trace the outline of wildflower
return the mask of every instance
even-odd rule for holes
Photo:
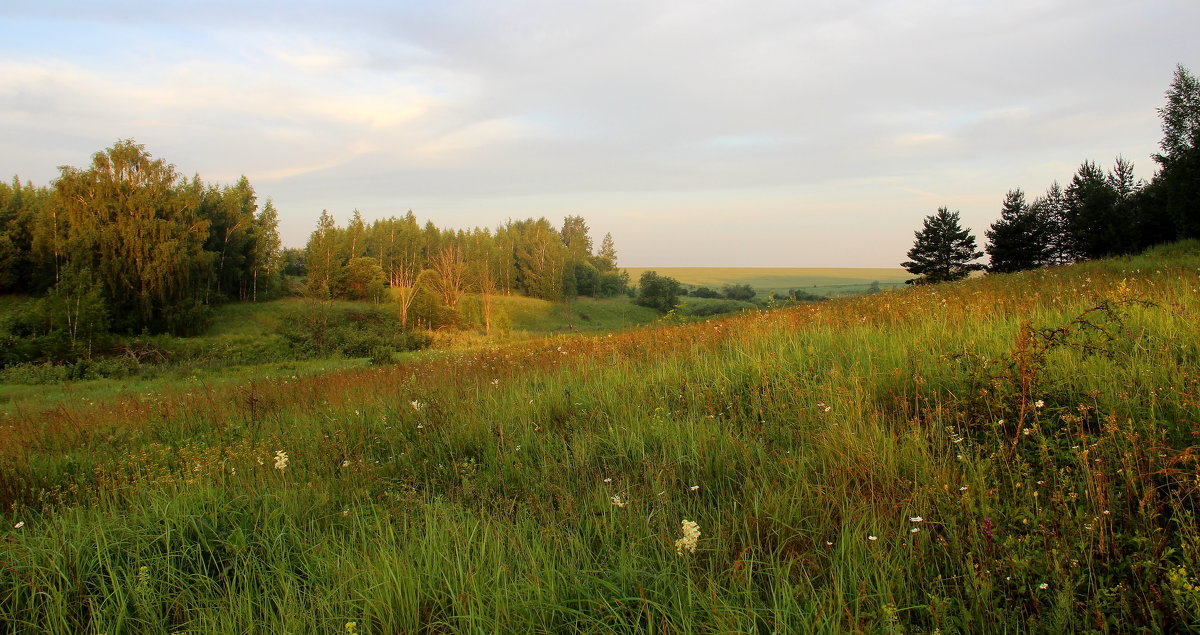
[[[418,400],[413,400],[409,403],[413,409],[418,412],[424,408],[425,404]]]
[[[694,485],[689,488],[690,491],[696,491],[701,487],[698,485]]]
[[[690,553],[695,553],[697,545],[701,532],[697,523],[684,519],[681,524],[683,537],[676,541],[675,545],[678,555],[682,556],[684,549]]]
[[[961,486],[959,489],[960,492],[964,492],[968,490],[968,486],[964,485],[965,486]]]
[[[873,542],[878,540],[877,536],[873,535],[869,535],[868,538],[868,540]]]
[[[1042,408],[1046,405],[1044,401],[1040,399],[1036,401],[1035,406],[1038,408]]]
[[[620,508],[626,507],[628,503],[628,500],[624,499],[619,495],[615,495],[611,497],[612,504]]]
[[[826,546],[833,546],[834,543],[831,541],[827,541],[829,540],[825,541]]]
[[[913,534],[917,533],[921,531],[919,527],[913,527],[910,529],[910,533],[914,533]]]
[[[919,516],[909,517],[909,522],[919,523],[924,521],[923,517]]]
[[[347,635],[357,635],[357,623],[354,621],[350,621],[345,624],[344,628]]]
[[[348,467],[351,463],[349,459],[344,459],[341,465],[342,468]]]
[[[281,471],[286,468],[289,460],[289,458],[286,452],[282,450],[279,450],[275,453],[274,468]]]
[[[24,521],[19,521],[15,524],[13,525],[14,529],[20,529],[25,525]]]
[[[606,483],[611,483],[613,479],[611,477],[603,479],[605,480],[602,481]]]
[[[1048,589],[1048,583],[1041,583],[1038,588],[1041,590],[1045,590]]]

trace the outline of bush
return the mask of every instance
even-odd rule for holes
[[[395,351],[391,347],[385,346],[376,346],[371,349],[369,361],[372,365],[385,365],[393,363]]]
[[[749,284],[742,284],[738,285],[726,285],[723,289],[723,294],[725,298],[729,300],[750,301],[757,295],[755,291]]]
[[[304,358],[338,354],[348,357],[374,357],[377,348],[388,348],[395,352],[416,350],[429,346],[429,336],[402,330],[398,319],[393,313],[375,308],[357,308],[345,309],[322,303],[313,303],[280,321],[277,332],[296,357]]]

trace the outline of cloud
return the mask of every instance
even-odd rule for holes
[[[424,206],[454,223],[491,225],[507,215],[559,216],[585,209],[594,228],[609,224],[620,242],[652,218],[674,224],[672,253],[764,260],[771,250],[729,239],[738,217],[765,233],[779,254],[820,265],[856,253],[863,234],[918,223],[936,201],[983,223],[1009,187],[1039,192],[1055,178],[1064,182],[1082,159],[1105,160],[1120,152],[1144,166],[1159,134],[1154,113],[1175,63],[1198,58],[1200,48],[1190,26],[1200,19],[1200,5],[1169,0],[1147,2],[886,0],[798,3],[790,0],[567,3],[554,0],[413,2],[159,3],[128,0],[107,4],[51,2],[12,7],[0,31],[0,167],[46,182],[60,163],[79,164],[117,138],[133,137],[155,153],[208,180],[229,181],[244,173],[278,202],[289,241],[303,240],[321,207],[384,214]],[[872,239],[864,265],[901,259],[912,231]],[[623,255],[652,264],[653,242],[628,238]],[[800,251],[788,252],[786,236],[826,236]]]

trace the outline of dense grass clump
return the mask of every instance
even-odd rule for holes
[[[1200,545],[1196,438],[1200,416],[1200,244],[1184,243],[1140,256],[886,293],[678,326],[659,326],[594,337],[564,336],[433,356],[400,364],[210,386],[180,385],[125,399],[23,408],[0,418],[0,499],[8,519],[0,551],[0,620],[9,632],[625,632],[967,632],[1186,631],[1200,628]]]

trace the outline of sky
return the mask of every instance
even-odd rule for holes
[[[1200,74],[1200,3],[1193,0],[889,0],[532,0],[189,2],[7,1],[0,20],[0,175],[50,185],[63,165],[86,167],[95,153],[130,137],[189,176],[225,185],[247,175],[261,200],[274,200],[285,246],[303,247],[323,208],[344,224],[356,208],[368,220],[407,213],[449,228],[495,227],[510,218],[584,216],[598,241],[610,231],[622,266],[894,267],[903,261],[924,218],[943,206],[958,211],[981,243],[1008,190],[1020,187],[1032,198],[1056,181],[1067,182],[1084,159],[1109,167],[1118,154],[1133,161],[1138,177],[1151,179],[1161,129],[1157,113],[1178,63]]]

